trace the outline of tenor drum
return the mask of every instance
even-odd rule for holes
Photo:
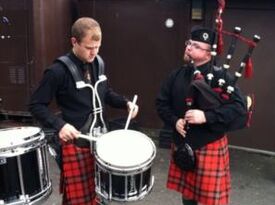
[[[0,131],[0,204],[35,204],[50,195],[52,189],[48,171],[48,167],[47,146],[44,134],[40,128],[36,127],[18,127],[14,128],[2,129]]]
[[[156,149],[152,140],[144,134],[133,130],[115,130],[101,136],[99,140],[96,143],[95,155],[96,163],[96,192],[102,197],[107,200],[124,201],[135,201],[143,198],[147,194],[149,193],[153,186],[154,182],[154,178],[151,172],[151,167],[156,154]]]

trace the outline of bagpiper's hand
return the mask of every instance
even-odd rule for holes
[[[186,122],[184,119],[181,118],[177,120],[176,125],[176,129],[178,133],[180,133],[184,138],[186,136],[186,132],[185,128]]]
[[[72,140],[76,138],[77,138],[80,133],[75,127],[67,123],[61,128],[61,130],[59,132],[59,138],[64,141],[66,142],[70,140]]]
[[[130,101],[127,102],[128,111],[129,113],[131,109],[133,109],[131,117],[131,119],[135,118],[137,115],[139,110],[139,106],[135,104]]]
[[[195,109],[191,109],[187,111],[185,115],[185,119],[188,123],[193,124],[202,124],[206,122],[206,118],[204,112],[201,110]]]

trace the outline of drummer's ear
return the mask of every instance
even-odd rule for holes
[[[77,39],[75,37],[71,37],[71,43],[73,47],[77,44]]]

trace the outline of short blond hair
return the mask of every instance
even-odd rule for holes
[[[92,18],[88,17],[81,17],[83,18],[79,18],[73,25],[71,29],[71,33],[72,37],[77,38],[75,39],[79,42],[86,36],[88,32],[91,32],[91,36],[92,40],[96,41],[100,41],[102,38],[102,34],[100,26],[98,22]]]

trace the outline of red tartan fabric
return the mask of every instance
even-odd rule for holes
[[[174,190],[182,194],[183,198],[191,200],[195,200],[201,204],[206,205],[225,205],[229,203],[229,194],[231,187],[230,179],[229,160],[228,142],[226,135],[223,138],[207,145],[204,147],[195,151],[197,159],[197,168],[193,171],[183,171],[178,168],[173,161],[171,157],[167,183],[167,188]]]
[[[95,205],[96,203],[95,197],[96,197],[95,191],[94,172],[94,157],[91,153],[89,148],[79,148],[72,144],[66,144],[62,146],[62,153],[63,159],[62,157],[63,162],[62,167],[63,169],[61,173],[60,186],[60,190],[63,195],[63,205]]]

